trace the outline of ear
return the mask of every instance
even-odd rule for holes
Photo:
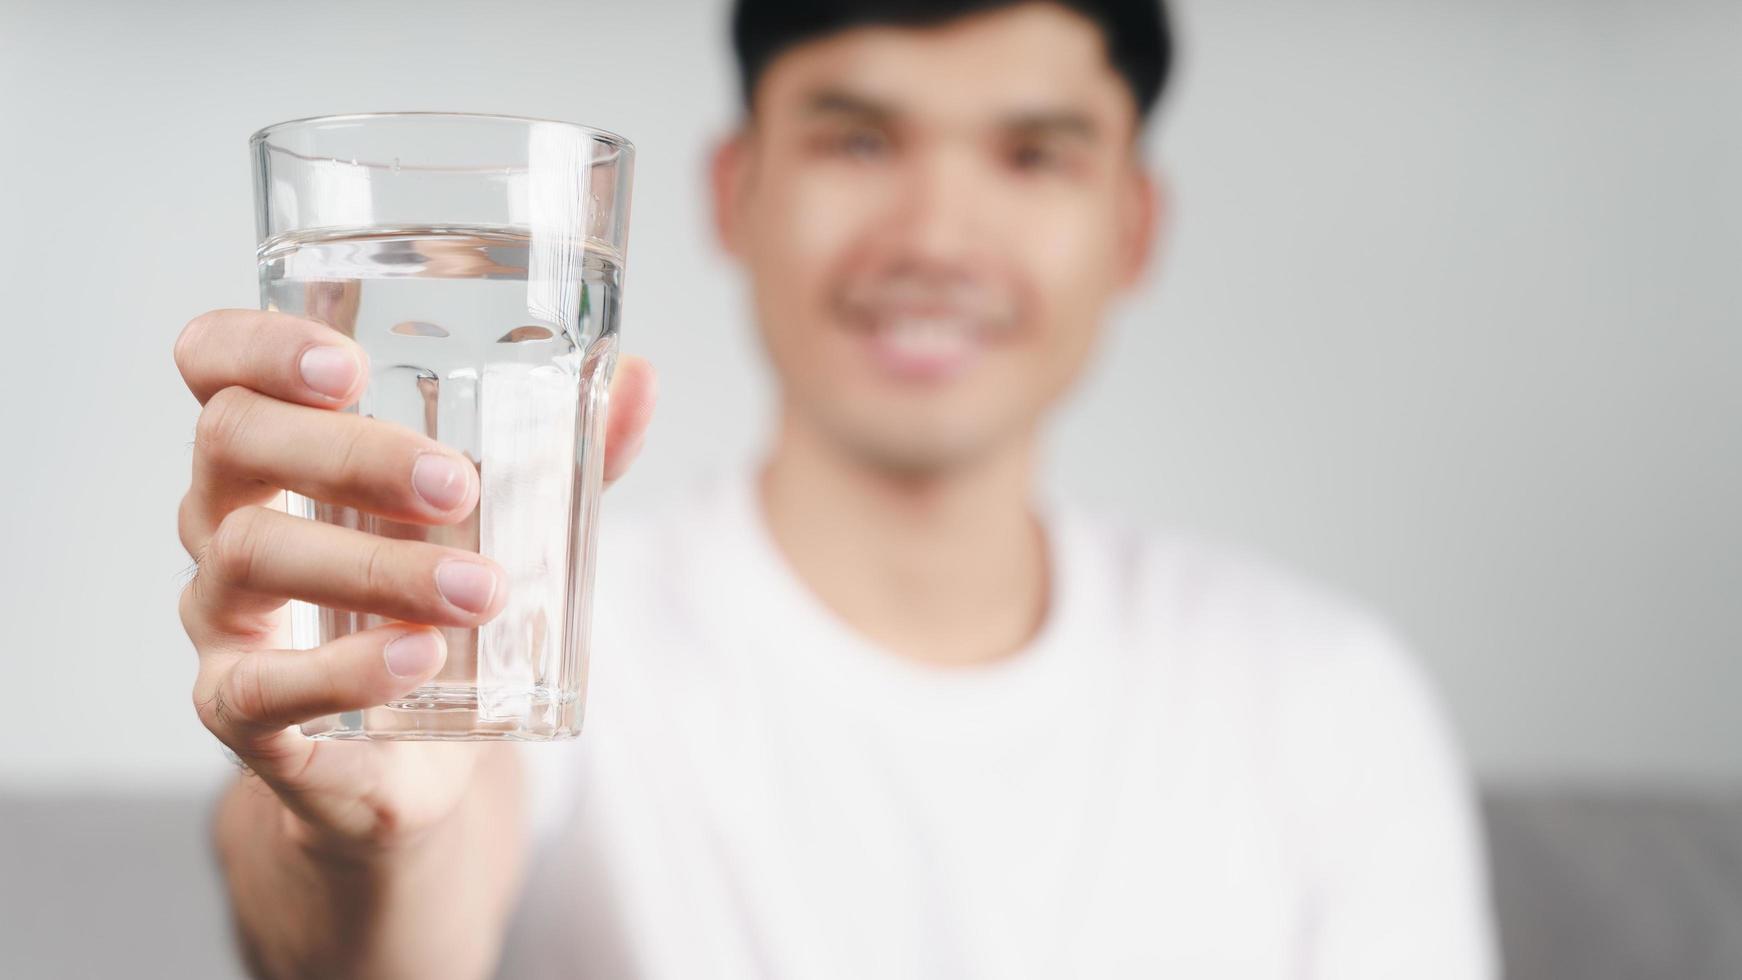
[[[741,253],[743,198],[751,160],[749,128],[745,125],[720,141],[712,152],[709,170],[714,228],[718,243],[731,256],[738,257]]]
[[[1128,289],[1134,287],[1141,280],[1161,237],[1168,212],[1168,187],[1164,177],[1152,173],[1138,160],[1130,165],[1121,211],[1121,234],[1124,259],[1120,273],[1121,286]]]

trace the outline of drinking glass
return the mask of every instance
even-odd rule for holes
[[[578,735],[584,698],[608,382],[615,366],[634,148],[620,136],[565,122],[477,114],[393,113],[308,118],[269,126],[252,136],[262,307],[321,321],[361,343],[371,360],[367,389],[348,411],[409,427],[465,454],[478,466],[482,490],[477,508],[461,523],[439,526],[405,523],[287,493],[289,513],[392,538],[421,540],[482,553],[506,570],[507,604],[498,616],[478,629],[443,628],[449,654],[442,671],[423,687],[381,706],[326,717],[301,726],[312,738],[557,740]],[[290,603],[292,645],[301,650],[389,621],[381,615]]]

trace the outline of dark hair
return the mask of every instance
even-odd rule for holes
[[[747,108],[752,104],[754,89],[763,71],[774,58],[792,45],[854,27],[870,25],[930,26],[974,13],[1015,5],[1022,0],[737,0],[732,21],[732,38],[738,63],[742,97]],[[1147,117],[1161,94],[1169,72],[1173,46],[1163,0],[1051,0],[1096,22],[1105,39],[1109,62],[1128,84],[1138,107],[1140,120]]]

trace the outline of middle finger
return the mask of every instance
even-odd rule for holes
[[[287,403],[245,388],[231,387],[214,394],[202,412],[196,433],[193,481],[185,507],[183,539],[191,554],[197,555],[223,518],[236,507],[261,502],[263,488],[283,488],[326,503],[355,508],[401,522],[431,525],[456,523],[476,506],[479,480],[476,467],[463,455],[433,439],[393,422]]]

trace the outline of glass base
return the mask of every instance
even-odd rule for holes
[[[483,741],[488,740],[549,741],[575,738],[581,730],[581,695],[545,689],[490,694],[482,711],[477,690],[468,684],[426,685],[382,706],[327,716],[304,723],[300,731],[309,738],[328,739]]]

